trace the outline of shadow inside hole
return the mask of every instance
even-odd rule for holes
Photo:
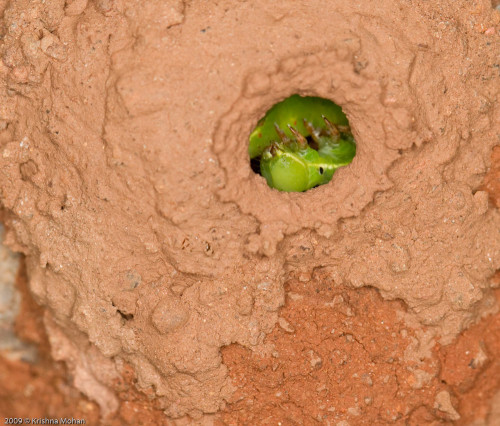
[[[310,147],[314,149],[314,150],[318,150],[319,149],[319,145],[318,144],[312,137],[313,136],[307,136],[306,139]]]
[[[250,161],[251,168],[253,172],[260,175],[261,174],[260,169],[260,155],[259,157],[253,158]]]

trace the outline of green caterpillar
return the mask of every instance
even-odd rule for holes
[[[269,186],[281,191],[294,192],[301,192],[329,182],[337,168],[350,164],[356,152],[356,146],[346,117],[339,106],[328,100],[317,97],[302,97],[298,95],[294,95],[273,106],[259,122],[249,137],[249,155],[253,163],[260,162],[260,174],[266,179]]]

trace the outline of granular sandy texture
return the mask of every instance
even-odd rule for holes
[[[435,335],[446,345],[465,327],[497,309],[489,279],[500,266],[500,215],[479,186],[490,163],[491,148],[498,143],[498,64],[495,59],[500,17],[489,2],[443,1],[432,3],[381,1],[357,5],[346,2],[245,2],[196,3],[176,1],[97,0],[3,1],[0,76],[0,194],[9,247],[26,254],[31,292],[46,309],[45,322],[55,359],[65,361],[77,387],[98,403],[104,416],[116,410],[120,403],[113,385],[120,380],[125,365],[131,365],[141,389],[157,397],[157,404],[171,417],[217,412],[235,391],[219,349],[234,342],[262,354],[273,349],[264,339],[278,321],[278,311],[284,302],[284,282],[292,273],[314,286],[314,272],[344,288],[375,287],[387,299],[400,299],[408,309],[402,317],[415,331],[404,357],[416,360],[429,356]],[[359,148],[353,164],[337,172],[331,183],[303,194],[277,193],[251,171],[247,155],[247,135],[269,106],[293,93],[323,96],[344,106]],[[451,419],[454,415],[449,394],[441,392],[433,403]]]
[[[493,425],[498,417],[500,388],[500,313],[489,317],[469,329],[450,345],[435,348],[432,359],[426,359],[426,370],[416,369],[400,355],[412,334],[400,322],[392,320],[403,307],[400,302],[382,302],[374,289],[352,290],[328,287],[330,283],[319,280],[313,287],[292,278],[287,285],[288,301],[279,324],[268,338],[281,350],[261,357],[235,345],[223,350],[224,358],[237,389],[226,409],[214,418],[205,418],[206,424],[276,424],[279,420],[283,425],[291,423],[290,418],[306,424],[326,415],[324,423],[335,418],[348,419],[351,424],[387,424],[391,416],[396,418],[395,424],[431,424],[450,416],[436,406],[433,397],[448,392],[453,408],[461,417],[457,424]],[[38,344],[40,356],[37,364],[31,366],[22,361],[13,362],[0,358],[0,375],[5,386],[0,399],[0,412],[9,416],[49,417],[74,416],[85,418],[88,424],[95,422],[99,414],[99,408],[70,389],[61,365],[48,361],[48,344],[41,321],[42,310],[30,300],[22,268],[18,285],[22,295],[22,310],[16,322],[19,337]],[[120,379],[112,384],[120,400],[120,409],[106,425],[175,425],[165,417],[156,400],[137,390],[135,372],[125,365]],[[311,356],[311,352],[327,352],[327,360],[341,352],[338,366]],[[318,384],[318,379],[336,375],[337,380],[327,382],[326,388]],[[336,404],[325,411],[326,404],[318,404],[315,398]],[[358,369],[370,371],[360,378]],[[327,348],[333,344],[338,348],[330,353]],[[428,373],[438,370],[438,378]],[[335,310],[330,302],[335,291],[334,301]],[[361,320],[362,328],[355,326]]]
[[[415,338],[397,315],[403,308],[400,302],[383,302],[373,289],[352,290],[336,286],[320,275],[306,284],[295,278],[287,283],[287,305],[282,311],[279,324],[266,341],[273,344],[273,352],[262,357],[236,344],[224,349],[224,361],[229,367],[231,376],[238,389],[233,395],[230,403],[219,418],[223,425],[260,424],[264,425],[329,424],[335,425],[344,420],[353,425],[424,425],[440,422],[468,425],[491,418],[490,411],[491,400],[500,389],[500,315],[491,316],[477,326],[472,327],[451,345],[434,348],[432,356],[423,360],[408,360],[405,352]]]
[[[224,350],[224,362],[229,366],[231,375],[238,387],[223,419],[225,424],[315,424],[336,424],[343,419],[353,424],[391,424],[404,419],[412,424],[420,424],[412,420],[414,410],[432,405],[436,394],[441,390],[434,380],[440,366],[434,358],[423,366],[416,363],[404,363],[405,352],[413,336],[396,314],[403,309],[401,302],[382,303],[379,295],[372,289],[350,290],[337,286],[326,277],[319,275],[306,283],[294,278],[288,282],[287,305],[281,313],[279,325],[266,341],[273,344],[274,352],[266,357],[255,356],[240,346],[233,346]]]

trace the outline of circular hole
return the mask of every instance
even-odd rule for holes
[[[340,107],[328,99],[316,97],[305,97],[293,95],[269,108],[264,117],[260,119],[249,138],[249,148],[250,166],[254,172],[264,177],[270,187],[287,192],[303,192],[329,182],[338,168],[350,164],[356,153],[356,147],[347,118]]]

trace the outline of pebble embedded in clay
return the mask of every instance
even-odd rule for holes
[[[168,333],[184,325],[189,320],[189,311],[187,307],[182,306],[182,302],[178,299],[168,297],[161,300],[155,308],[152,315],[152,321],[157,330],[161,333],[164,334]]]

